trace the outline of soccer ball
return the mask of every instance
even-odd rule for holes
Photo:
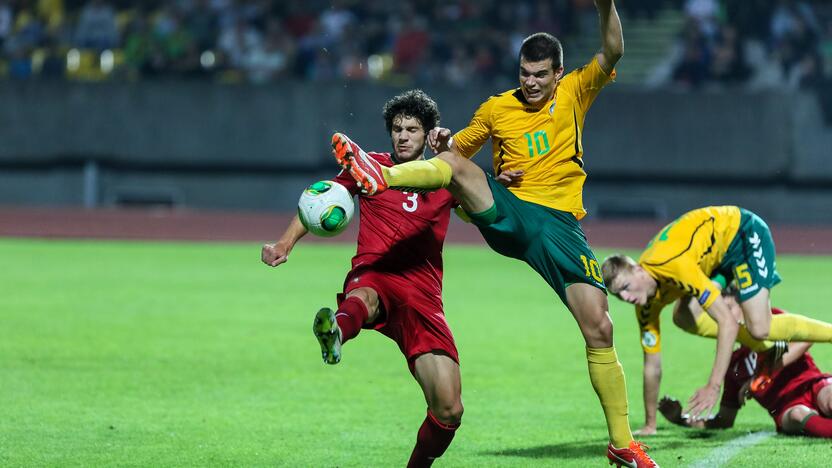
[[[304,190],[298,202],[298,215],[301,222],[308,231],[316,235],[324,237],[331,237],[340,233],[350,224],[354,211],[354,205],[352,196],[344,186],[334,181],[325,180],[314,183]]]

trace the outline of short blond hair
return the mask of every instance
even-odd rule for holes
[[[631,271],[637,264],[633,259],[626,255],[618,253],[615,254],[611,255],[604,260],[601,269],[604,283],[608,288],[611,287],[614,280],[622,271]]]

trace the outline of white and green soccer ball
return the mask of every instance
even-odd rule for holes
[[[298,202],[298,213],[300,221],[308,231],[318,236],[331,237],[343,232],[349,224],[354,214],[354,206],[353,197],[343,185],[333,181],[323,180],[314,183],[304,190]]]

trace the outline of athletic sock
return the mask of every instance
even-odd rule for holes
[[[340,329],[342,334],[341,341],[342,344],[358,335],[362,326],[367,319],[369,314],[367,307],[362,300],[354,296],[349,296],[340,305],[336,313],[336,320]]]
[[[696,324],[694,329],[685,331],[701,336],[711,338],[716,338],[718,333],[718,324],[709,314],[703,311],[696,320]],[[764,340],[758,340],[752,336],[743,324],[739,328],[736,341],[756,352],[761,352],[771,348],[775,345],[772,341]]]
[[[772,315],[771,324],[768,340],[775,340],[813,342],[832,342],[832,324],[827,323],[809,318],[801,315],[788,313],[790,314],[784,314]]]
[[[705,337],[714,338],[718,337],[718,324],[706,311],[702,311],[698,317],[696,318],[695,327],[691,332],[697,335]]]
[[[417,441],[407,465],[408,468],[428,467],[432,465],[433,461],[443,455],[453,439],[456,431],[461,424],[448,425],[438,421],[432,413],[428,410],[427,415],[418,432]]]
[[[382,167],[382,172],[385,180],[390,187],[405,188],[413,188],[429,190],[436,190],[447,187],[450,183],[452,175],[452,168],[448,163],[439,158],[434,157],[428,160],[418,160],[395,165],[391,167]]]
[[[469,218],[477,225],[488,225],[493,224],[496,220],[498,213],[496,207],[496,202],[491,207],[481,212],[468,214]]]
[[[813,414],[804,419],[804,427],[803,431],[805,434],[817,437],[832,438],[832,419],[823,417],[817,414]]]
[[[625,378],[622,367],[617,357],[614,347],[602,348],[593,348],[587,347],[586,351],[591,383],[598,396],[606,418],[610,440],[613,446],[617,448],[626,448],[633,439],[628,420],[628,404]]]

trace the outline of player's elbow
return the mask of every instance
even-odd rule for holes
[[[624,47],[623,42],[615,41],[612,43],[607,45],[604,49],[604,54],[607,59],[610,63],[616,63],[623,57],[624,53]]]
[[[736,319],[729,314],[726,313],[717,315],[714,319],[717,323],[719,328],[723,329],[730,330],[735,333],[739,330],[739,325]]]
[[[654,379],[660,379],[662,376],[662,369],[660,366],[650,365],[644,365],[644,375],[649,378]]]
[[[650,380],[660,380],[662,376],[662,368],[660,364],[658,365],[653,363],[645,362],[643,370],[644,377]]]

